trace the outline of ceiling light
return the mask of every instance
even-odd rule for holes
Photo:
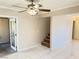
[[[38,6],[34,5],[36,6],[29,6],[28,11],[27,9],[27,13],[31,15],[35,15],[38,14],[39,9]]]

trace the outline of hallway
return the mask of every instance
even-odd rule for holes
[[[79,40],[73,40],[72,43],[73,41],[72,46],[73,46],[72,49],[72,56],[68,59],[79,59]]]

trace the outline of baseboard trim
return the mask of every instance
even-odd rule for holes
[[[42,44],[36,44],[34,45],[26,48],[18,49],[17,48],[17,52],[23,51],[27,50],[26,51],[39,46]]]

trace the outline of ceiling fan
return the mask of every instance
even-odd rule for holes
[[[31,15],[35,15],[38,14],[39,11],[47,12],[51,12],[50,11],[49,9],[41,9],[39,8],[43,6],[40,4],[39,5],[39,0],[26,0],[24,1],[30,2],[26,7],[16,6],[18,5],[13,5],[13,7],[23,8],[26,9],[18,12],[26,12]]]

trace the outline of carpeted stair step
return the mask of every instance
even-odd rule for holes
[[[44,42],[42,42],[42,45],[47,47],[50,48],[50,43]]]
[[[45,39],[44,42],[50,43],[50,39]]]

